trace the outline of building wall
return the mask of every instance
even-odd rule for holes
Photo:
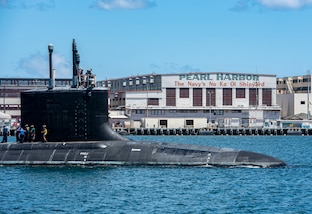
[[[231,122],[231,118],[238,118],[246,127],[251,121],[255,124],[266,119],[270,119],[275,120],[280,118],[280,108],[277,104],[276,95],[276,75],[265,75],[230,73],[216,73],[194,73],[172,74],[149,76],[127,77],[120,79],[103,81],[102,85],[107,86],[111,86],[111,94],[110,99],[113,104],[110,109],[116,109],[123,105],[131,121],[139,121],[143,118],[148,118],[150,121],[153,118],[173,118],[177,121],[181,118],[205,118],[210,120],[215,123],[223,124],[225,117]],[[251,112],[255,110],[260,112],[261,118],[256,117]],[[148,125],[145,121],[142,125]]]
[[[308,102],[307,93],[297,93],[295,94],[278,94],[277,97],[278,103],[282,108],[281,114],[281,118],[285,118],[291,116],[301,114],[307,114]],[[309,108],[310,116],[312,111],[311,99],[311,95],[310,93],[309,101],[310,103]]]
[[[307,98],[307,94],[299,93],[301,94],[294,94],[294,99],[293,104],[294,102],[294,114],[307,113],[307,106],[308,108],[307,102],[308,104]]]
[[[281,118],[284,118],[300,114],[307,114],[308,102],[307,94],[309,94],[309,99],[310,105],[311,103],[311,76],[309,73],[308,75],[277,78],[277,89],[276,91],[277,95],[276,97],[278,105],[282,107]],[[309,108],[309,112],[312,111],[311,104]]]
[[[179,107],[183,101],[188,102],[190,106],[194,106],[192,93],[195,88],[199,88],[203,90],[202,97],[202,106],[207,106],[206,100],[206,92],[207,88],[212,88],[216,89],[216,107],[224,107],[223,98],[223,89],[229,88],[233,89],[232,92],[232,97],[235,98],[236,96],[236,88],[246,88],[246,94],[245,98],[237,98],[232,100],[232,106],[249,106],[249,89],[254,89],[258,90],[258,105],[262,106],[262,89],[272,89],[272,97],[271,104],[272,106],[276,105],[276,77],[272,75],[258,75],[250,74],[228,73],[188,73],[190,74],[166,75],[162,76],[162,89],[171,88],[176,88],[176,97],[179,97],[178,89],[183,88],[190,88],[190,97],[186,99],[177,100],[177,107]]]
[[[207,128],[207,119],[205,118],[143,118],[142,117],[141,122],[144,128],[190,128]],[[161,124],[161,121],[166,121],[165,124]]]
[[[131,120],[138,121],[145,117],[158,117],[183,118],[187,117],[192,118],[206,118],[216,122],[225,118],[240,118],[244,121],[253,116],[249,112],[256,109],[261,111],[264,119],[279,119],[279,114],[280,108],[277,104],[276,95],[276,75],[265,75],[238,73],[229,73],[214,72],[210,73],[190,73],[157,75],[155,74],[100,81],[96,85],[110,88],[109,101],[111,110],[124,110]],[[10,85],[15,89],[25,90],[37,87],[47,87],[48,79],[35,80],[31,79],[0,79],[0,88],[3,95]],[[167,92],[171,89],[175,89],[174,105],[168,105],[168,101]],[[263,103],[264,95],[264,90],[271,90],[269,105]],[[56,80],[56,84],[61,86],[70,85],[72,79]],[[13,105],[18,104],[19,100],[19,95],[10,100],[6,96],[6,101]],[[251,100],[250,95],[256,91],[258,93],[257,100],[254,104],[250,104]],[[180,97],[180,90],[188,89],[188,97]],[[238,97],[239,89],[244,89],[244,97]],[[226,95],[228,100],[224,97],[225,91],[228,91]],[[225,105],[230,99],[231,104]],[[200,96],[196,97],[201,89]],[[209,92],[211,96],[209,100]]]

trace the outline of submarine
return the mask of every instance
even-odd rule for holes
[[[285,162],[277,158],[263,154],[236,149],[186,144],[132,140],[120,135],[112,129],[109,123],[108,102],[109,89],[96,86],[94,74],[89,70],[84,74],[79,66],[80,59],[74,38],[72,43],[73,63],[73,70],[72,85],[65,87],[56,87],[54,70],[52,68],[52,62],[53,44],[48,45],[49,55],[49,66],[50,76],[48,88],[30,90],[21,92],[21,124],[23,128],[27,123],[35,126],[37,139],[41,136],[40,128],[44,124],[48,129],[48,142],[28,142],[20,143],[12,142],[0,144],[0,165],[48,165],[91,166],[114,166],[118,165],[133,166],[137,165],[146,166],[190,166],[213,167],[243,167],[248,166],[264,168],[286,166]]]

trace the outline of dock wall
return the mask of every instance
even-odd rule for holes
[[[286,128],[282,129],[282,128],[277,129],[255,128],[220,128],[206,129],[176,128],[172,129],[162,128],[114,128],[115,131],[125,135],[129,134],[134,135],[312,135],[312,129],[292,129]]]

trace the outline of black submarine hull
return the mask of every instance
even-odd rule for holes
[[[48,90],[42,89],[23,92],[21,96],[22,106],[22,121],[26,124],[34,124],[35,127],[40,127],[41,124],[46,124],[49,130],[48,135],[48,139],[49,143],[11,143],[0,145],[0,164],[5,165],[169,165],[192,166],[219,166],[223,167],[240,166],[275,167],[284,166],[284,162],[273,157],[253,152],[207,146],[202,146],[189,144],[167,143],[133,141],[122,136],[112,130],[109,122],[108,105],[107,101],[108,93],[108,89],[95,87],[91,89],[56,88]],[[40,136],[40,128],[35,135]]]
[[[79,65],[80,60],[75,41],[73,41],[73,85],[69,87],[55,87],[52,69],[52,59],[53,45],[48,45],[50,66],[50,83],[48,89],[38,89],[27,91],[21,93],[22,119],[21,127],[29,125],[35,129],[34,133],[36,138],[35,142],[17,143],[0,143],[0,165],[170,165],[193,166],[221,166],[225,167],[238,166],[277,167],[286,165],[283,161],[267,155],[246,151],[188,144],[182,144],[133,141],[123,137],[111,129],[108,110],[109,106],[108,99],[110,93],[108,88],[95,87],[95,77],[89,69],[85,75]],[[38,143],[47,140],[42,134],[41,127],[48,130],[47,138],[48,143]]]
[[[211,166],[226,167],[238,167],[247,166],[264,168],[285,166],[284,162],[273,157],[257,153],[227,148],[222,148],[207,146],[203,146],[188,144],[148,142],[149,141],[116,141],[72,142],[33,143],[6,143],[0,145],[0,165],[81,165],[92,166],[97,165],[101,166],[122,165],[138,165],[155,166],[159,165],[194,166],[200,166],[207,167]]]

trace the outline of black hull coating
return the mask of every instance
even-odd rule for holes
[[[0,164],[5,165],[172,165],[195,166],[224,166],[222,167],[239,166],[276,167],[286,165],[283,161],[277,159],[269,156],[251,152],[205,146],[133,141],[123,137],[112,130],[109,124],[108,117],[107,101],[108,91],[102,88],[84,89],[68,89],[56,88],[52,90],[35,90],[22,93],[22,122],[32,124],[39,128],[41,124],[46,124],[49,130],[48,137],[49,143],[23,143],[25,144],[11,143],[0,145]],[[40,135],[40,130],[37,129],[37,135]]]
[[[129,141],[76,142],[32,143],[26,143],[22,144],[16,143],[10,143],[0,144],[0,164],[3,165],[92,165],[100,165],[104,166],[115,165],[166,165],[189,166],[220,166],[225,167],[246,166],[263,167],[261,168],[285,166],[284,162],[278,159],[262,154],[225,148],[202,146],[187,144],[182,144],[145,142]]]
[[[48,143],[10,143],[0,144],[0,165],[168,165],[203,166],[223,166],[227,167],[234,166],[276,167],[285,165],[284,161],[268,156],[251,152],[205,146],[130,141],[112,130],[109,124],[108,102],[109,92],[107,88],[94,87],[94,82],[90,84],[91,72],[87,74],[87,81],[77,83],[77,79],[81,80],[85,77],[77,78],[80,60],[76,47],[75,41],[73,41],[73,87],[54,88],[51,68],[53,47],[49,45],[50,61],[50,85],[48,89],[32,90],[21,93],[22,117],[22,127],[30,126],[36,128],[36,139],[31,141],[47,140],[41,133],[45,133],[45,129],[40,129],[47,127],[48,132],[47,137]],[[30,141],[29,135],[25,141]]]

